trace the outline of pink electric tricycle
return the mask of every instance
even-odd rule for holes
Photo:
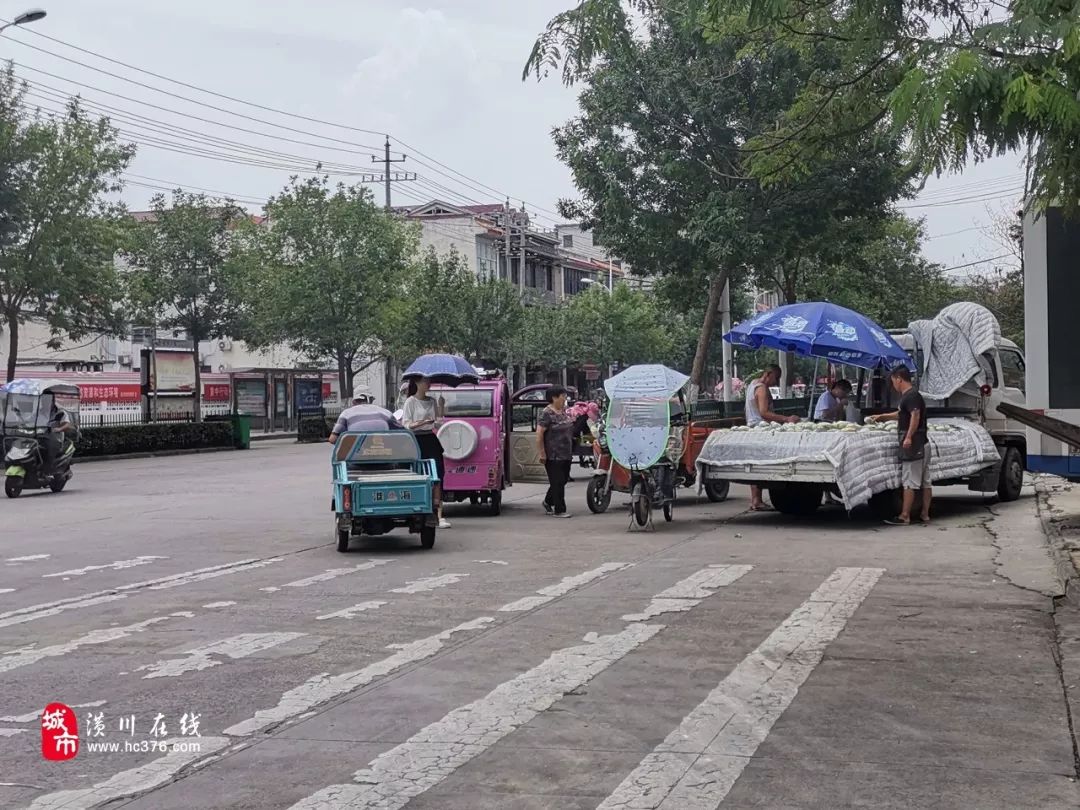
[[[443,503],[469,501],[474,505],[486,504],[492,515],[500,515],[503,489],[512,485],[510,469],[511,460],[510,441],[513,428],[509,387],[501,375],[483,378],[478,384],[463,384],[453,388],[441,385],[431,385],[429,395],[443,402],[443,422],[437,433],[444,450],[445,479],[442,483]]]

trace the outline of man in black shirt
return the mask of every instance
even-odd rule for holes
[[[902,512],[894,519],[886,522],[892,525],[910,525],[916,489],[921,491],[921,521],[929,524],[932,494],[929,473],[929,456],[925,400],[912,383],[911,374],[905,366],[898,366],[891,372],[890,381],[893,387],[901,396],[898,411],[869,418],[874,421],[889,421],[895,419],[898,423],[903,489]]]

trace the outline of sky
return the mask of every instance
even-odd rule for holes
[[[179,186],[227,194],[252,206],[283,188],[291,174],[313,173],[316,163],[332,164],[346,183],[379,167],[385,134],[391,135],[393,158],[407,157],[392,169],[417,173],[418,180],[393,184],[394,204],[406,205],[437,198],[453,203],[522,202],[540,227],[553,226],[557,199],[576,196],[570,174],[555,156],[550,130],[575,114],[576,94],[553,79],[521,82],[521,69],[535,38],[549,18],[573,5],[574,0],[434,0],[408,5],[380,0],[188,0],[178,3],[125,0],[45,0],[48,17],[25,28],[9,28],[0,40],[0,59],[14,59],[17,75],[32,82],[30,103],[56,109],[74,93],[112,117],[124,136],[140,145],[127,174],[124,199],[132,209],[144,208],[152,194]],[[993,236],[989,223],[1016,207],[1024,180],[1018,157],[1007,156],[969,167],[961,174],[928,180],[919,198],[902,204],[910,216],[926,218],[925,256],[934,261],[963,273],[992,268],[987,260],[1009,252]],[[130,68],[138,68],[199,88],[328,123],[299,120],[181,86]],[[9,19],[26,7],[2,0],[0,16]],[[372,187],[381,201],[382,184]]]

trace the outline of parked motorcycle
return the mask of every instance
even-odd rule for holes
[[[2,428],[5,473],[4,486],[6,497],[17,499],[25,489],[50,489],[54,492],[62,491],[72,476],[71,464],[76,445],[66,431],[78,432],[79,390],[76,385],[55,380],[19,379],[0,387],[0,424]],[[48,442],[55,448],[51,462]]]

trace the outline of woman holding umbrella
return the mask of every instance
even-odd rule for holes
[[[443,448],[436,432],[444,417],[444,401],[441,397],[437,400],[427,395],[432,382],[454,386],[466,382],[475,383],[479,380],[474,368],[463,358],[454,355],[440,354],[426,354],[416,359],[402,376],[408,382],[408,397],[403,405],[402,423],[413,432],[416,437],[422,458],[434,459],[440,481],[434,492],[437,506],[440,529],[450,528],[451,524],[443,517],[442,509],[441,484],[445,477]]]
[[[419,446],[421,457],[435,461],[440,484],[436,486],[434,494],[436,499],[440,529],[450,528],[451,524],[444,518],[442,512],[441,483],[445,477],[443,448],[436,431],[444,416],[442,399],[437,400],[427,395],[431,381],[426,376],[408,381],[408,396],[403,407],[403,425],[413,431]]]

